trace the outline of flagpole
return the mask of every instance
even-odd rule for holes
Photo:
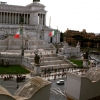
[[[57,43],[57,34],[56,35],[56,45]],[[58,25],[57,27],[57,32],[58,34]],[[56,48],[57,48],[57,47],[56,46]]]
[[[22,32],[22,41],[21,54],[21,65],[22,63],[22,57],[24,56],[24,52],[23,43],[23,27],[24,19],[22,14],[20,17],[20,21],[21,27],[20,32]]]
[[[37,40],[36,45],[37,45],[36,47],[36,51],[38,54],[38,35],[39,31],[38,33],[39,29],[37,24],[37,38],[36,42]]]
[[[58,31],[58,27],[57,25],[57,29],[56,38],[56,54],[58,54],[57,42],[57,35]]]
[[[49,23],[49,27],[51,27],[51,18],[50,16]]]

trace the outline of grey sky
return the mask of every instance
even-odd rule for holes
[[[58,25],[58,29],[63,32],[68,28],[73,30],[77,30],[81,31],[82,29],[86,29],[88,33],[89,32],[100,33],[100,7],[99,3],[100,5],[100,0],[41,0],[40,4],[41,3],[43,4],[47,7],[45,8],[48,12],[47,13],[46,25],[49,26],[49,19],[51,16],[51,27],[53,28],[57,28]],[[17,5],[22,5],[24,6],[28,4],[32,3],[33,0],[6,0],[4,1],[8,3],[8,4]]]

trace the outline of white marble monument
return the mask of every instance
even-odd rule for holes
[[[17,32],[19,27],[21,27],[20,24],[19,19],[20,21],[20,17],[22,14],[24,18],[24,22],[23,25],[25,29],[25,32],[32,37],[37,37],[42,40],[43,40],[48,43],[55,43],[55,42],[59,43],[60,41],[60,32],[58,31],[57,37],[53,36],[54,37],[50,37],[48,36],[49,32],[55,30],[47,26],[46,25],[46,16],[47,10],[46,12],[45,7],[44,5],[39,3],[40,2],[34,2],[25,6],[10,5],[6,3],[0,3],[0,37],[2,37],[2,35],[7,35],[11,34],[13,35]]]
[[[80,46],[79,41],[76,46],[77,47],[72,47],[67,44],[69,43],[64,42],[63,45],[64,45],[63,48],[60,48],[58,54],[63,55],[64,55],[68,58],[72,57],[73,56],[80,57]]]

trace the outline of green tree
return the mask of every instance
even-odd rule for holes
[[[80,35],[75,35],[71,37],[74,38],[76,41],[77,43],[79,41],[81,43],[81,47],[83,47],[83,45],[84,37]]]
[[[60,35],[60,42],[63,42],[64,40],[64,33],[61,32]]]
[[[78,41],[80,41],[80,42],[84,40],[84,37],[79,35],[75,35],[71,37]]]

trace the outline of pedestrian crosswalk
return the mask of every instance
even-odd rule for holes
[[[59,87],[57,88],[51,88],[51,91],[49,92],[52,92],[56,94],[61,95],[65,97],[66,97],[66,94],[62,91],[61,90]]]

